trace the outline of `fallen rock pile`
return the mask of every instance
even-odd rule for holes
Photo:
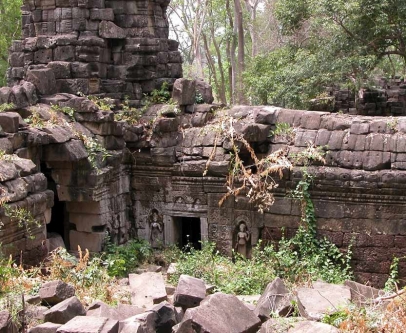
[[[340,332],[335,327],[319,322],[321,318],[352,302],[356,303],[377,297],[380,291],[348,280],[344,285],[334,285],[319,281],[313,283],[311,287],[302,287],[290,293],[282,280],[278,278],[268,284],[262,295],[258,295],[256,305],[243,302],[249,297],[239,297],[218,292],[210,295],[206,292],[210,286],[206,286],[203,280],[181,274],[177,288],[166,287],[162,272],[143,272],[139,274],[130,274],[128,281],[131,292],[131,304],[118,304],[115,308],[101,301],[96,301],[85,308],[76,296],[73,287],[61,281],[52,281],[43,284],[37,296],[27,298],[27,315],[45,322],[29,329],[28,333],[187,333],[198,333],[202,332],[219,333],[259,333],[288,332],[331,333]],[[10,325],[10,314],[3,310],[0,314],[0,332],[16,332],[16,328]],[[293,304],[297,304],[296,312]]]

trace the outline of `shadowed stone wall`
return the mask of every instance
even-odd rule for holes
[[[300,217],[300,206],[286,196],[301,178],[301,167],[286,172],[275,194],[275,204],[263,215],[243,197],[227,200],[221,208],[218,203],[226,191],[225,182],[232,156],[230,142],[221,137],[212,125],[212,120],[231,115],[236,121],[235,129],[249,142],[260,158],[281,148],[297,154],[311,143],[327,147],[326,165],[314,166],[309,170],[315,177],[311,193],[315,204],[318,233],[344,249],[354,239],[353,266],[358,280],[382,286],[388,275],[390,264],[394,256],[403,257],[406,249],[406,118],[367,117],[265,107],[238,106],[228,110],[211,104],[193,105],[195,89],[210,90],[201,82],[192,82],[181,79],[174,83],[174,99],[179,105],[156,105],[148,108],[136,125],[114,121],[114,111],[104,110],[85,97],[77,96],[78,92],[120,99],[128,95],[132,104],[139,105],[143,93],[160,86],[163,81],[172,82],[181,75],[181,61],[176,43],[167,39],[166,1],[30,0],[23,7],[23,40],[14,42],[10,54],[9,87],[0,88],[0,103],[15,103],[15,109],[0,113],[0,150],[20,158],[0,159],[0,201],[7,197],[9,205],[28,208],[41,224],[32,230],[33,240],[23,228],[0,212],[2,227],[0,241],[7,252],[31,262],[40,260],[51,247],[51,234],[57,232],[69,249],[86,248],[93,252],[101,251],[107,234],[113,242],[121,244],[135,237],[147,239],[157,248],[165,244],[185,245],[189,241],[198,247],[200,239],[215,241],[220,252],[230,255],[235,246],[239,224],[244,223],[251,234],[248,252],[260,240],[277,242],[282,237],[281,228],[290,236],[296,231]],[[292,129],[290,135],[271,136],[270,132],[279,123],[289,124]],[[90,152],[84,143],[91,139],[100,144],[108,154]],[[73,108],[71,117],[50,105]],[[399,270],[400,276],[406,278],[406,262],[401,260]],[[31,115],[41,118],[43,124],[28,124]],[[207,174],[202,176],[208,164]]]

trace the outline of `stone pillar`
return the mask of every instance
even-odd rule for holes
[[[208,219],[206,218],[200,218],[200,223],[201,237],[201,241],[208,241]]]

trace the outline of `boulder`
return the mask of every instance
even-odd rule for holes
[[[203,299],[205,298],[206,294],[206,287],[204,281],[200,279],[185,275],[181,275],[176,289],[174,295],[174,306],[180,306],[186,308],[190,308],[198,306]]]
[[[346,286],[350,288],[351,295],[351,299],[353,303],[361,305],[367,303],[372,300],[380,296],[382,296],[385,292],[375,288],[352,281],[348,280],[346,280],[344,284]]]
[[[17,113],[13,112],[4,112],[0,113],[0,125],[4,132],[10,133],[14,133],[18,132],[19,124],[19,120],[21,116]]]
[[[339,333],[339,331],[336,327],[326,324],[318,322],[310,321],[301,321],[296,323],[293,327],[288,330],[288,333]]]
[[[58,324],[47,322],[46,322],[30,329],[29,329],[28,333],[56,333],[58,329],[59,328],[63,325],[62,324]]]
[[[87,310],[86,315],[87,316],[100,317],[104,317],[117,320],[120,320],[120,316],[117,310],[113,308],[107,304],[101,301],[97,300],[90,305]]]
[[[58,144],[46,145],[43,149],[43,160],[50,162],[74,162],[88,157],[88,154],[81,140],[72,140],[67,142]]]
[[[43,302],[50,305],[54,305],[63,301],[75,295],[75,288],[71,285],[59,280],[48,282],[42,285],[39,291],[39,295]]]
[[[196,90],[196,84],[194,80],[190,80],[181,78],[182,79],[177,79],[174,83],[172,95],[172,100],[180,106],[191,105],[195,104]]]
[[[85,316],[85,309],[76,296],[72,296],[74,297],[69,298],[54,306],[44,313],[44,321],[62,324],[66,323],[77,316]]]
[[[57,92],[56,88],[57,88],[54,72],[51,68],[32,68],[27,70],[27,74],[26,78],[28,82],[30,82],[35,86],[37,90],[40,95],[51,95]]]
[[[156,312],[150,311],[146,311],[148,312],[143,313],[120,322],[120,333],[157,333],[156,327],[156,323],[158,316]]]
[[[196,93],[201,95],[202,102],[209,104],[213,103],[214,99],[211,85],[206,82],[203,80],[195,80]]]
[[[172,327],[177,324],[177,314],[173,305],[172,305],[167,302],[163,302],[153,307],[152,311],[157,314],[155,321],[155,328],[157,333],[172,333]]]
[[[140,314],[144,312],[146,310],[139,307],[133,305],[127,304],[118,304],[116,310],[120,319],[117,319],[121,321],[126,319]]]
[[[11,317],[10,313],[6,310],[2,310],[4,311],[0,311],[0,333],[17,333],[17,328],[11,321]]]
[[[283,280],[277,277],[275,280],[268,284],[265,290],[258,301],[254,311],[254,314],[258,316],[262,321],[266,320],[270,318],[272,314],[276,314],[280,316],[287,316],[292,309],[289,293],[287,289],[284,284]]]
[[[131,291],[131,301],[132,305],[143,308],[148,309],[152,308],[152,306],[166,300],[167,296],[163,277],[161,273],[146,272],[142,274],[129,274],[129,280]]]
[[[190,308],[186,310],[182,323],[177,327],[175,332],[179,333],[194,332],[189,330],[189,327],[199,327],[199,332],[224,333],[224,332],[243,333],[253,333],[257,331],[261,324],[261,322],[257,316],[244,305],[236,296],[221,293],[217,293],[207,297],[198,307]]]
[[[320,320],[325,315],[333,312],[340,307],[347,305],[351,299],[351,293],[349,287],[342,285],[337,285],[321,282],[313,282],[313,288],[297,288],[297,296],[299,311],[302,317],[304,317],[310,320]]]
[[[258,333],[270,333],[281,332],[285,333],[289,331],[289,329],[294,327],[299,321],[303,321],[304,319],[300,317],[279,317],[275,318],[272,318],[263,323],[260,330],[259,329]]]
[[[119,324],[117,320],[113,320],[108,318],[98,317],[85,317],[79,316],[74,318],[58,329],[56,333],[119,333]]]

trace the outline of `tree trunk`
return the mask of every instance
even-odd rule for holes
[[[237,32],[238,36],[238,57],[236,77],[236,102],[240,104],[246,104],[242,79],[242,75],[244,71],[245,67],[244,37],[243,20],[243,14],[240,0],[234,0],[235,11],[236,27]]]

